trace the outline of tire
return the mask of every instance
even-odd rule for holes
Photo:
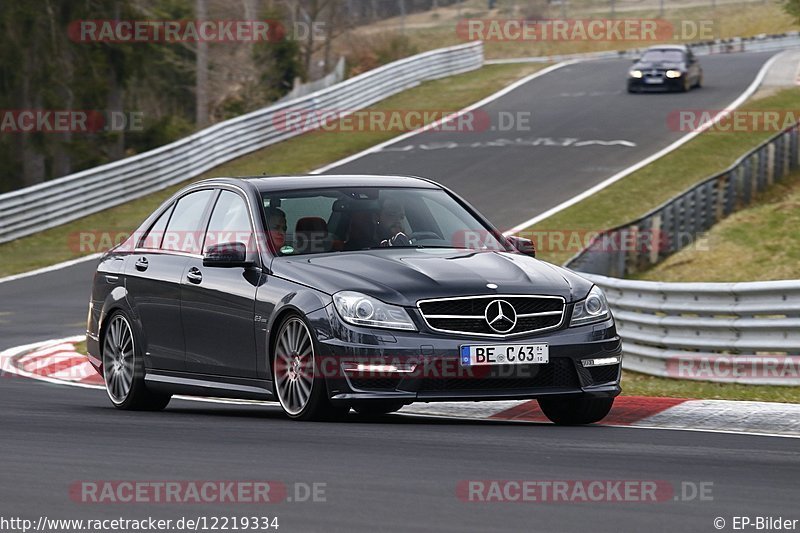
[[[107,394],[115,408],[126,410],[160,411],[167,407],[172,395],[160,393],[147,389],[144,379],[146,373],[142,355],[131,321],[123,311],[116,311],[108,318],[108,324],[105,328],[102,343],[103,378]]]
[[[368,417],[385,415],[400,410],[406,403],[401,401],[385,400],[375,400],[354,404],[353,409],[360,415]]]
[[[538,400],[540,407],[549,420],[558,425],[581,425],[595,423],[606,417],[613,406],[614,398],[570,398],[566,399],[554,398],[543,398]]]
[[[281,322],[273,347],[272,372],[275,394],[283,411],[289,418],[297,420],[334,420],[344,417],[349,411],[349,405],[334,405],[329,399],[324,377],[318,375],[315,358],[317,351],[317,342],[305,320],[297,314],[291,314]]]
[[[689,76],[685,77],[680,90],[685,93],[690,91],[692,87],[692,86],[689,82],[688,77]]]
[[[696,88],[702,88],[703,84],[703,74],[701,73],[698,77],[696,82],[694,86]]]

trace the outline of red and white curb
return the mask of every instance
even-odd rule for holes
[[[800,438],[800,404],[788,404],[768,402],[738,401],[625,396],[616,399],[612,412],[601,422],[604,426],[686,430]],[[103,389],[103,381],[90,364],[86,356],[76,352],[74,344],[84,337],[72,337],[13,348],[0,353],[0,370],[3,376],[18,376],[66,385]],[[412,415],[534,423],[549,423],[535,400],[524,401],[415,403],[402,409],[401,413]],[[259,404],[263,402],[180,397],[197,401],[239,404]]]

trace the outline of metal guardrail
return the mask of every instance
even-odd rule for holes
[[[276,128],[276,123],[286,111],[309,113],[316,111],[356,111],[423,82],[480,68],[483,64],[483,46],[481,41],[430,51],[388,64],[304,97],[274,105],[212,126],[175,142],[141,154],[19,190],[0,195],[0,243],[42,231],[132,200],[187,180],[230,160],[303,133],[305,128]]]
[[[589,274],[585,276],[604,289],[614,313],[619,334],[623,338],[624,368],[649,374],[684,379],[778,385],[800,386],[800,280],[736,283],[673,283],[627,280]]]
[[[303,97],[315,92],[322,90],[342,82],[345,77],[345,70],[346,62],[344,56],[341,56],[337,62],[333,70],[325,76],[317,80],[305,83],[299,83],[300,78],[295,78],[295,82],[292,90],[277,101],[276,103],[281,103]]]
[[[760,52],[775,51],[800,46],[800,32],[789,32],[779,35],[765,35],[745,38],[739,37],[703,42],[689,43],[695,55],[709,55],[742,52]],[[487,64],[538,63],[556,62],[574,60],[634,59],[643,53],[643,49],[637,49],[618,50],[530,57],[495,59],[489,59],[484,62]]]
[[[590,241],[589,245],[570,259],[565,266],[576,271],[616,277],[624,277],[646,269],[692,243],[721,219],[752,202],[756,194],[800,167],[800,125],[795,125],[777,134],[743,156],[726,170],[703,181],[632,222],[601,232]]]

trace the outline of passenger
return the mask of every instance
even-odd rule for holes
[[[272,207],[266,208],[267,222],[267,228],[270,239],[276,251],[279,251],[285,244],[286,239],[287,223],[285,212],[280,209]]]

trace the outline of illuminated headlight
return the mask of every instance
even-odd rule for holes
[[[619,364],[621,361],[621,356],[614,356],[610,357],[590,359],[585,359],[581,360],[582,366],[586,368],[591,367],[603,366]]]
[[[665,74],[666,77],[671,79],[678,78],[682,76],[681,72],[677,70],[667,70]]]
[[[360,293],[349,291],[342,291],[333,295],[334,306],[342,319],[348,323],[359,326],[373,327],[406,330],[417,330],[405,309],[399,306],[387,304],[369,296]]]
[[[606,320],[611,316],[607,301],[600,287],[594,286],[590,291],[586,298],[576,303],[573,310],[570,326],[579,326]]]
[[[631,78],[636,78],[638,79],[643,77],[643,74],[641,70],[631,70],[629,73]]]

